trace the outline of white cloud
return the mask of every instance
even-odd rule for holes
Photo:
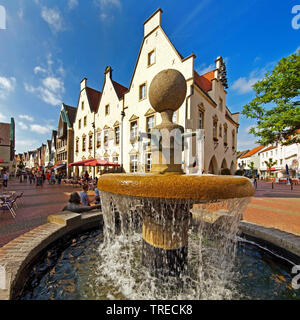
[[[7,117],[1,113],[0,114],[0,121],[6,121],[7,119]]]
[[[41,134],[45,134],[52,131],[50,130],[53,130],[53,127],[48,125],[49,126],[45,126],[37,124],[32,124],[34,125],[30,125],[30,130],[37,133]]]
[[[16,79],[13,77],[8,78],[4,77],[0,77],[0,98],[6,98],[8,94],[14,91],[16,84]]]
[[[241,77],[235,81],[234,82],[231,87],[232,90],[236,91],[240,94],[245,94],[250,92],[253,90],[252,86],[258,81],[262,80],[266,72],[266,70],[264,67],[263,69],[257,70],[252,71],[248,77]]]
[[[22,20],[24,16],[24,10],[21,8],[20,8],[17,13],[18,17]]]
[[[47,71],[47,70],[39,66],[37,66],[34,68],[34,72],[35,74],[42,73],[46,73]]]
[[[197,71],[200,74],[198,75],[202,75],[210,71],[215,70],[216,66],[213,64],[208,65],[210,66],[205,66],[205,64],[201,64]]]
[[[59,11],[55,9],[44,7],[43,7],[41,12],[41,16],[49,25],[52,31],[55,32],[61,31],[64,29],[63,24],[63,20],[61,15]]]
[[[113,16],[116,8],[120,10],[121,10],[122,6],[122,4],[120,0],[94,0],[94,1],[101,11],[99,16],[102,21],[106,21],[109,19],[113,20]]]
[[[17,125],[22,129],[24,130],[28,130],[28,126],[24,123],[20,121],[17,121]]]
[[[22,119],[32,122],[33,120],[34,122],[34,118],[28,115],[19,115],[19,118]]]
[[[77,7],[78,5],[78,0],[68,0],[68,8],[71,10]]]
[[[48,54],[46,58],[46,63],[47,67],[42,66],[36,66],[34,69],[34,73],[40,77],[39,79],[40,83],[37,87],[27,83],[24,83],[25,90],[30,93],[36,94],[38,97],[48,104],[55,106],[58,106],[62,101],[62,96],[65,91],[64,82],[62,78],[65,74],[65,72],[61,61],[58,61],[59,66],[55,68],[54,66],[54,62],[52,58],[52,54]]]

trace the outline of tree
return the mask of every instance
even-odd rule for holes
[[[22,160],[21,159],[18,165],[18,168],[21,170],[23,170],[25,166]]]
[[[253,85],[256,95],[252,101],[243,107],[242,114],[249,118],[258,120],[256,126],[251,128],[249,133],[259,138],[257,142],[262,145],[266,145],[273,144],[277,142],[287,145],[295,143],[300,143],[300,136],[299,132],[300,126],[300,103],[299,99],[300,93],[300,48],[297,52],[280,60],[271,73],[267,72],[264,78]]]
[[[252,175],[255,169],[255,166],[253,160],[249,165],[248,163],[248,167],[250,168]]]
[[[269,178],[271,173],[271,168],[278,163],[276,162],[278,161],[273,161],[272,158],[271,159],[270,157],[268,161],[265,161],[266,167],[267,165],[268,170],[269,174],[268,172]]]

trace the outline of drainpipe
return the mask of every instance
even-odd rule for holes
[[[123,144],[124,138],[123,139],[124,133],[124,128],[123,128],[125,113],[124,109],[125,99],[125,95],[123,98],[123,104],[121,114],[121,128],[120,132],[121,136],[120,155],[120,163],[122,173],[123,171],[123,163],[124,157],[123,159],[124,153],[124,142]]]
[[[95,141],[95,112],[94,114],[94,122],[92,123],[93,131],[93,141],[94,147],[93,145],[94,153],[94,160],[96,156]],[[93,178],[94,180],[96,176],[95,173],[95,167],[93,167]]]
[[[186,130],[190,124],[190,120],[192,119],[188,119],[188,101],[190,100],[194,93],[194,87],[192,84],[190,87],[190,93],[186,98],[185,115],[185,125],[184,129]],[[184,165],[187,173],[189,173],[189,169],[187,168],[186,163]],[[189,139],[188,142],[189,140],[188,146],[191,147],[192,147],[192,143]],[[183,146],[185,149],[184,140],[184,135],[183,138]],[[187,156],[184,156],[184,160],[186,157]]]

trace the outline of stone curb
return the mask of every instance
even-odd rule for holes
[[[103,221],[102,213],[91,212],[87,214],[78,214],[70,212],[61,212],[63,213],[49,216],[47,223],[36,228],[13,240],[1,248],[0,249],[0,300],[7,300],[14,299],[22,289],[26,282],[26,278],[33,261],[52,244],[62,237],[75,232],[82,232],[95,227],[100,226]]]
[[[283,250],[287,254],[291,253],[291,258],[300,261],[300,236],[295,235],[278,229],[272,228],[268,228],[258,225],[244,221],[241,221],[239,227],[242,232],[246,235],[259,240],[263,245],[264,241],[268,247],[268,243]]]

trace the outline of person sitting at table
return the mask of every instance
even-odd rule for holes
[[[100,203],[99,205],[91,206],[87,206],[81,205],[81,199],[78,193],[77,192],[73,192],[70,196],[69,202],[68,202],[67,206],[64,207],[62,211],[69,211],[77,213],[82,213],[97,209],[101,207]]]
[[[89,198],[88,193],[87,194],[89,188],[87,184],[84,184],[82,188],[83,191],[81,192],[80,193],[81,202],[83,206],[90,206],[90,202]]]

